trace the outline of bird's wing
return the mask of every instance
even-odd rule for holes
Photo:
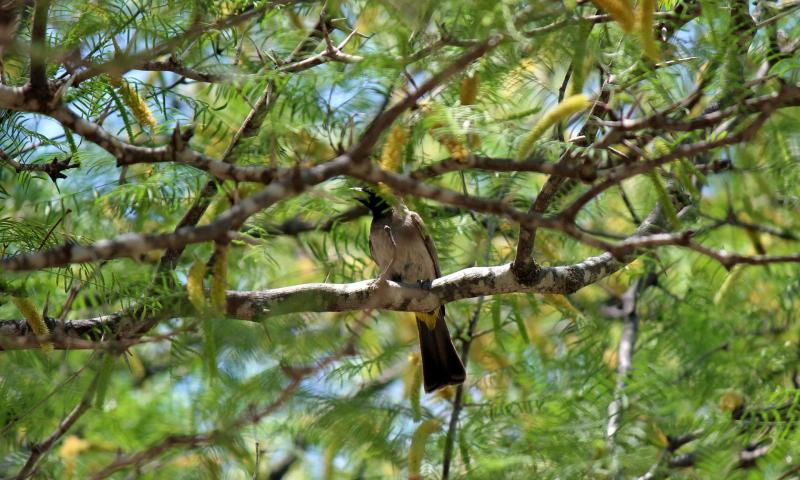
[[[376,264],[377,264],[377,258],[375,252],[375,248],[373,242],[373,231],[374,229],[372,223],[370,226],[370,230],[368,236],[368,241],[369,249],[371,257]],[[373,222],[374,224],[374,219]]]
[[[424,224],[420,216],[416,212],[410,211],[408,212],[413,224],[417,229],[424,242],[425,245],[434,265],[434,269],[436,278],[440,277],[441,275],[437,251],[431,237],[426,233]]]

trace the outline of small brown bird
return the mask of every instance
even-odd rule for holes
[[[418,214],[408,209],[403,203],[398,201],[394,207],[370,188],[356,188],[365,195],[356,199],[371,211],[373,218],[370,230],[369,243],[372,258],[390,280],[405,283],[418,283],[424,286],[441,275],[436,250],[431,238],[426,234],[422,220]],[[460,384],[464,382],[466,376],[464,366],[455,349],[445,322],[445,308],[442,306],[431,312],[415,312],[420,342],[424,389],[428,393],[448,385]]]

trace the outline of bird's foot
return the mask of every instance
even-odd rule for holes
[[[387,286],[388,286],[388,279],[385,275],[381,274],[379,277],[372,281],[372,282],[369,287],[370,289],[374,291],[379,290]]]
[[[388,273],[388,268],[382,272],[379,277],[374,280],[370,286],[371,289],[376,290],[388,286],[388,282],[391,281],[398,283],[402,281],[401,280],[398,275],[394,275],[390,276]]]
[[[432,280],[419,280],[417,283],[419,288],[421,289],[430,290],[432,287]]]

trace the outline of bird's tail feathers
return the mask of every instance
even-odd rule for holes
[[[416,314],[420,343],[424,389],[428,393],[448,385],[455,385],[463,383],[466,376],[464,366],[455,349],[445,322],[445,310],[443,306],[432,312],[420,312]]]

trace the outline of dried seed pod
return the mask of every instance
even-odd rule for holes
[[[659,47],[655,40],[653,22],[654,24],[654,13],[657,6],[655,0],[640,0],[638,12],[639,33],[645,55],[654,62],[658,60],[659,56]]]
[[[384,145],[379,162],[381,169],[395,173],[401,170],[403,152],[409,135],[408,129],[403,125],[398,123],[391,130],[388,135],[386,143]]]
[[[634,31],[635,27],[635,15],[628,0],[591,0],[595,5],[607,12],[612,19],[615,20],[626,33],[630,33]]]
[[[26,320],[28,325],[36,336],[50,335],[50,332],[43,318],[29,298],[25,297],[16,297],[12,296],[12,301],[16,307]],[[46,352],[49,352],[53,350],[53,345],[50,343],[41,343],[41,349]]]
[[[476,102],[478,93],[480,78],[478,72],[464,77],[461,83],[459,95],[461,105],[474,105]]]
[[[448,133],[441,135],[437,138],[438,142],[444,146],[448,151],[453,159],[459,162],[463,163],[467,161],[471,154],[470,150],[454,135]]]
[[[545,131],[560,121],[591,106],[591,102],[585,95],[579,94],[567,98],[547,112],[542,117],[533,128],[529,134],[525,137],[520,145],[517,156],[517,160],[523,160],[531,153],[534,144]]]
[[[471,75],[465,76],[461,84],[459,94],[461,106],[473,105],[476,104],[479,89],[480,77],[479,73],[476,72]],[[466,135],[467,139],[467,144],[469,148],[480,148],[480,138],[474,133],[469,133]],[[464,153],[459,150],[458,153],[460,157]],[[462,161],[467,157],[463,157]]]
[[[215,258],[210,281],[210,294],[211,306],[218,312],[223,314],[226,310],[226,300],[227,280],[228,258],[229,244],[225,244],[215,243]]]
[[[133,86],[121,77],[117,77],[111,76],[111,84],[117,88],[123,101],[130,110],[133,115],[142,127],[147,127],[154,128],[156,124],[155,118],[144,100]]]
[[[206,271],[206,263],[198,259],[191,265],[187,279],[186,286],[189,300],[198,312],[204,312],[207,308],[207,304],[203,284]]]
[[[412,437],[408,458],[408,476],[409,480],[422,480],[421,467],[425,452],[425,448],[428,438],[440,428],[440,424],[438,420],[434,419],[430,419],[422,423],[415,431]]]

